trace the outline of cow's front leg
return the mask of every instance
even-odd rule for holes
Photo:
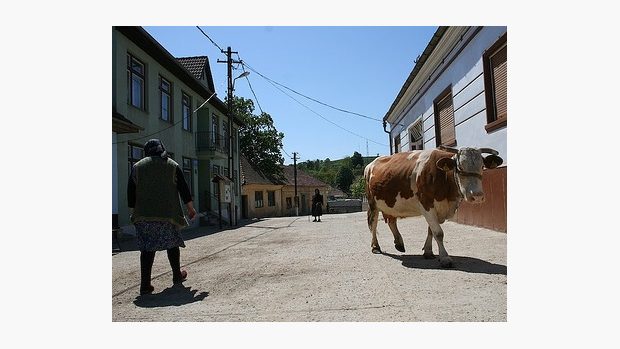
[[[445,268],[452,266],[452,260],[449,256],[444,246],[443,241],[444,234],[442,229],[439,223],[436,215],[433,208],[430,212],[426,211],[425,216],[430,229],[438,245],[439,253],[439,257],[440,265]]]
[[[394,217],[390,217],[386,220],[388,220],[388,225],[393,234],[395,247],[398,251],[403,252],[405,252],[404,242],[400,233],[398,230],[396,220],[398,220]]]
[[[432,248],[432,244],[433,234],[431,230],[430,225],[428,228],[428,232],[426,240],[423,248],[424,252],[423,257],[426,259],[432,259],[436,257],[433,253]]]
[[[367,212],[368,220],[368,225],[372,236],[371,245],[371,249],[372,253],[378,254],[382,253],[378,242],[376,233],[378,221],[378,210],[375,205],[369,203],[369,208]]]

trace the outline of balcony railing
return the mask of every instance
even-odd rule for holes
[[[227,153],[229,148],[228,140],[223,135],[211,132],[196,132],[196,151],[215,151],[223,153]]]

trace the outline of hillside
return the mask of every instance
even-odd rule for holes
[[[365,166],[374,160],[377,156],[362,157],[360,153],[354,152],[353,156],[340,159],[332,160],[328,158],[324,160],[309,160],[298,163],[298,168],[318,179],[332,186],[340,189],[347,193],[353,192],[354,195],[359,195],[359,191],[364,189],[360,188],[355,189],[355,183],[360,183],[363,176],[363,171]]]

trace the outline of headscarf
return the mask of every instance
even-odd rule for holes
[[[164,159],[168,157],[168,155],[164,146],[162,142],[158,139],[150,139],[149,141],[145,143],[144,148],[145,156],[159,156]]]

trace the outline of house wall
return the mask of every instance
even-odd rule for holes
[[[282,215],[282,193],[281,191],[282,185],[251,184],[247,184],[242,186],[243,195],[247,195],[248,199],[248,218],[253,218],[276,217]],[[263,198],[264,206],[259,208],[256,207],[255,198],[255,191],[263,191]],[[270,191],[275,191],[275,206],[268,206],[268,201],[267,192]],[[241,213],[239,207],[239,214]]]
[[[457,222],[485,227],[496,230],[506,232],[507,206],[507,167],[508,162],[507,141],[507,126],[488,133],[485,128],[487,124],[486,106],[482,55],[490,47],[507,31],[507,27],[459,27],[449,29],[435,49],[402,99],[390,117],[391,137],[400,137],[401,146],[399,151],[406,151],[410,150],[408,129],[419,120],[423,120],[423,143],[425,149],[436,147],[434,116],[434,100],[448,87],[451,91],[453,99],[455,128],[457,147],[489,147],[497,150],[504,161],[503,167],[493,170],[485,170],[483,174],[483,182],[486,199],[485,204],[475,206],[465,203],[461,205],[455,218]],[[405,125],[398,127],[397,122]]]
[[[112,215],[118,214],[118,192],[119,188],[118,183],[118,174],[116,170],[117,168],[117,144],[115,144],[117,137],[115,132],[112,133]]]
[[[437,61],[435,73],[431,65],[426,69],[422,69],[416,79],[428,80],[425,76],[430,76],[431,83],[426,85],[411,85],[414,89],[421,88],[420,94],[409,93],[409,99],[401,101],[395,110],[399,116],[396,120],[405,126],[399,126],[392,122],[391,137],[400,136],[401,152],[410,150],[408,129],[419,119],[423,120],[424,139],[424,149],[436,147],[433,102],[446,88],[450,88],[453,96],[455,127],[457,143],[456,147],[490,147],[499,151],[500,155],[504,160],[504,164],[508,164],[507,141],[507,127],[491,132],[487,132],[484,127],[487,123],[482,56],[485,50],[495,43],[499,37],[508,31],[506,27],[484,27],[475,34],[476,28],[463,27],[456,31],[449,37],[446,33],[448,42],[438,45],[426,64]],[[461,34],[465,34],[459,45],[449,55],[448,53]],[[449,62],[454,59],[449,65],[445,66],[440,61]]]
[[[116,173],[118,184],[115,190],[118,203],[119,225],[126,227],[129,223],[129,210],[127,206],[126,185],[129,173],[127,141],[133,144],[141,146],[152,137],[161,139],[168,151],[174,153],[173,159],[182,166],[182,157],[197,159],[195,148],[195,133],[199,124],[198,119],[210,118],[209,113],[217,109],[209,103],[192,115],[192,133],[182,129],[182,122],[172,127],[170,123],[160,119],[159,75],[172,82],[172,106],[174,123],[182,119],[182,104],[181,100],[183,92],[191,97],[191,106],[192,112],[206,100],[195,92],[136,45],[113,28],[112,33],[113,56],[112,61],[113,68],[112,85],[112,105],[117,111],[135,124],[145,128],[138,134],[118,134],[115,142],[119,142],[115,152],[117,163],[113,169]],[[146,71],[145,78],[146,95],[145,100],[146,110],[141,110],[127,103],[127,83],[126,56],[129,52],[144,63]],[[194,201],[198,201],[200,190],[204,182],[198,179],[205,174],[198,170],[205,167],[199,163],[193,174],[193,185],[191,190]],[[135,139],[163,130],[167,129],[146,138]],[[240,201],[237,195],[237,203]]]

